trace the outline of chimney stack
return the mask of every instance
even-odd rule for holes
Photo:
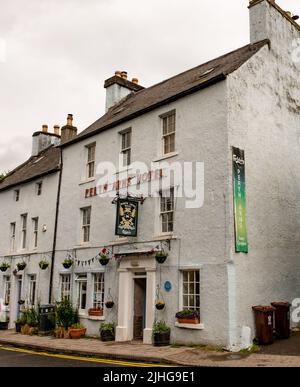
[[[106,112],[112,107],[128,95],[133,92],[137,92],[145,88],[138,84],[138,79],[133,77],[132,81],[128,81],[128,73],[125,71],[116,71],[114,76],[106,80],[104,86],[106,90]]]
[[[77,127],[73,126],[73,116],[72,114],[68,114],[67,119],[67,125],[63,126],[61,129],[61,142],[64,143],[70,140],[77,135]]]
[[[48,125],[43,125],[41,130],[34,133],[32,137],[32,156],[38,156],[42,151],[46,149],[50,146],[52,145],[57,146],[60,142],[59,129],[58,132],[50,133],[48,131]]]

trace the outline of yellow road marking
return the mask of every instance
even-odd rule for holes
[[[37,352],[30,350],[20,348],[16,348],[0,346],[0,350],[30,354],[33,355],[49,357],[63,359],[83,361],[84,362],[89,362],[105,364],[110,364],[123,366],[140,367],[172,367],[169,365],[165,365],[153,364],[121,361],[115,360],[105,359],[86,357],[82,357],[73,355],[53,354],[45,352]]]

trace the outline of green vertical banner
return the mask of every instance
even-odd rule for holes
[[[233,163],[233,178],[234,200],[235,229],[235,248],[236,252],[241,252],[248,253],[248,238],[247,234],[246,213],[246,191],[245,168],[245,154],[244,150],[232,147]]]

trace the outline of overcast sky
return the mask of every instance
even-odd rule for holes
[[[74,113],[74,123],[81,132],[104,113],[105,99],[104,80],[113,75],[116,70],[127,70],[130,78],[137,77],[142,85],[147,87],[227,52],[249,43],[248,0],[58,0],[0,0],[0,171],[11,170],[30,156],[31,148],[31,136],[34,131],[40,130],[43,124],[48,124],[51,129],[56,124],[65,125],[67,113]],[[285,9],[296,13],[300,12],[299,0],[278,0],[279,4]]]

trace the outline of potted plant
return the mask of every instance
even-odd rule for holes
[[[18,271],[21,271],[25,269],[27,265],[25,261],[21,261],[23,262],[18,262],[16,266],[17,266]]]
[[[106,301],[105,304],[106,308],[110,309],[113,308],[114,304],[114,301],[110,300],[111,301]]]
[[[176,313],[176,317],[178,321],[178,323],[187,324],[199,324],[200,322],[200,317],[199,312],[198,312],[194,310],[186,309],[187,310],[183,310]]]
[[[46,270],[49,266],[49,262],[45,260],[41,260],[39,263],[39,266],[41,270]]]
[[[16,331],[20,330],[22,334],[27,335],[33,335],[38,333],[38,327],[39,323],[38,314],[34,307],[29,308],[25,309],[22,311],[22,315],[20,319],[16,321]]]
[[[90,308],[88,311],[89,316],[92,316],[99,317],[103,316],[103,309],[101,308]]]
[[[79,323],[79,319],[78,312],[75,308],[74,310],[72,303],[67,299],[64,299],[64,300],[56,304],[55,316],[55,320],[57,325],[57,328],[55,333],[57,338],[68,338],[69,336],[69,328],[73,325]]]
[[[62,264],[65,269],[69,269],[73,264],[73,260],[70,258],[66,258],[63,262]]]
[[[10,267],[10,266],[7,262],[3,262],[2,264],[1,262],[0,269],[2,272],[6,272]]]
[[[165,302],[162,300],[158,300],[155,305],[157,310],[163,310],[165,307]]]
[[[69,330],[69,335],[70,339],[79,339],[85,336],[86,332],[86,328],[81,324],[79,323],[75,323],[77,324],[73,324]]]
[[[170,345],[170,327],[163,321],[158,321],[153,324],[153,329],[152,333],[153,343],[154,346],[166,346]]]
[[[109,262],[108,250],[105,248],[103,248],[100,253],[100,256],[99,261],[102,266],[106,266]]]
[[[115,323],[102,323],[100,329],[100,334],[101,340],[105,342],[110,341],[114,341],[115,339]]]
[[[168,256],[168,253],[163,250],[161,251],[156,252],[155,258],[156,260],[159,264],[163,264],[166,260]]]

